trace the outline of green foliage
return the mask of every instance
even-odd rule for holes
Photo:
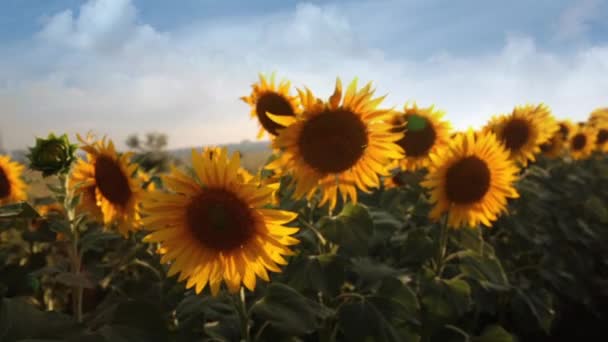
[[[56,197],[66,208],[66,216],[42,217],[27,202],[0,207],[0,341],[160,341],[376,341],[455,341],[492,342],[570,340],[591,340],[602,331],[608,318],[608,229],[608,158],[599,156],[579,162],[541,160],[524,170],[517,185],[521,198],[511,201],[507,213],[490,229],[482,227],[448,231],[446,251],[440,264],[437,258],[441,224],[428,221],[429,205],[427,195],[418,184],[425,172],[402,173],[403,187],[360,195],[360,204],[340,204],[335,214],[328,214],[328,208],[291,198],[294,188],[289,177],[282,178],[278,193],[281,209],[299,212],[299,219],[291,224],[301,228],[297,238],[301,241],[282,273],[272,274],[270,284],[259,280],[256,289],[241,296],[224,292],[212,298],[207,290],[197,296],[174,277],[167,278],[167,265],[161,265],[155,245],[142,244],[143,231],[125,238],[73,211],[78,199],[66,197],[63,184],[52,188]],[[82,292],[81,316],[72,294]],[[45,224],[33,225],[41,219]]]

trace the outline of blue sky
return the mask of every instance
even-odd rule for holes
[[[248,93],[259,72],[274,72],[291,80],[295,86],[308,86],[322,97],[329,96],[337,75],[347,80],[357,75],[364,82],[373,81],[379,94],[388,94],[386,106],[402,106],[406,100],[416,100],[420,105],[436,104],[458,128],[481,125],[493,114],[509,111],[515,104],[544,101],[558,117],[584,119],[591,110],[608,103],[608,21],[608,0],[517,0],[513,1],[451,0],[391,0],[313,1],[269,0],[257,1],[211,0],[4,0],[0,1],[0,123],[5,147],[21,148],[50,130],[72,134],[92,129],[121,143],[130,132],[166,131],[172,148],[255,139],[256,123],[248,118],[248,107],[237,98]]]

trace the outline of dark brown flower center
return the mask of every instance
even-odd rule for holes
[[[600,129],[597,136],[597,145],[602,145],[608,141],[608,129]]]
[[[587,142],[587,140],[586,135],[578,133],[580,134],[575,135],[572,140],[572,148],[575,150],[580,150],[584,148]]]
[[[406,124],[401,131],[405,132],[404,137],[396,143],[405,150],[406,157],[419,157],[428,155],[435,142],[436,137],[436,133],[428,118],[413,114],[405,116]]]
[[[122,171],[117,161],[107,156],[99,156],[95,163],[95,178],[96,184],[102,194],[107,200],[113,204],[121,206],[125,206],[131,198],[132,194],[127,176]]]
[[[11,192],[11,185],[9,181],[8,177],[2,167],[0,167],[0,199],[4,198],[9,196]]]
[[[469,156],[458,161],[448,168],[446,175],[446,194],[449,201],[458,204],[472,204],[482,199],[488,191],[490,187],[491,177],[490,170],[486,162],[475,156]]]
[[[256,105],[256,112],[259,120],[263,128],[272,135],[278,135],[278,130],[285,127],[273,121],[268,117],[267,113],[284,116],[294,116],[294,110],[288,100],[282,95],[272,92],[267,92],[258,98]]]
[[[508,149],[512,151],[517,150],[524,146],[527,142],[530,137],[530,128],[529,124],[526,120],[520,119],[512,119],[507,122],[504,128],[502,134],[502,139]]]
[[[249,206],[233,193],[222,189],[208,188],[192,199],[186,210],[186,218],[188,227],[193,235],[206,247],[218,251],[229,251],[241,246],[251,239],[255,234],[255,218]]]
[[[302,157],[307,164],[321,173],[339,173],[347,170],[356,164],[363,154],[368,142],[366,126],[356,114],[343,109],[338,109],[324,112],[308,120],[302,129],[298,142],[298,146]]]
[[[559,126],[559,133],[561,134],[562,138],[566,139],[567,138],[569,133],[569,129],[567,125],[563,123],[560,123]]]

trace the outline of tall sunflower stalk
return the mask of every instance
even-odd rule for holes
[[[29,148],[28,158],[31,169],[42,172],[44,177],[56,175],[59,181],[59,187],[48,186],[54,194],[58,203],[62,203],[67,216],[69,229],[61,232],[69,239],[70,245],[69,251],[70,263],[70,272],[74,275],[72,287],[73,305],[73,311],[75,318],[79,323],[82,322],[83,311],[82,307],[83,295],[83,287],[82,282],[78,280],[81,276],[82,255],[79,249],[79,226],[83,222],[82,217],[76,216],[76,207],[79,201],[79,196],[69,189],[67,176],[73,163],[76,159],[75,153],[78,147],[76,144],[71,144],[66,134],[57,137],[52,133],[46,138],[37,138],[35,147]]]

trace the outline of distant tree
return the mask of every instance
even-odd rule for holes
[[[147,133],[146,136],[146,147],[151,150],[161,150],[166,147],[168,142],[168,138],[166,134],[153,132],[151,133]]]
[[[137,150],[134,159],[144,171],[153,173],[158,172],[163,172],[168,170],[171,157],[165,149],[168,144],[168,137],[166,134],[155,132],[145,133],[145,143],[143,143],[138,134],[132,134],[127,137],[126,144],[130,149]]]
[[[139,149],[141,144],[139,138],[139,136],[135,134],[132,134],[127,137],[126,144],[130,149]]]

